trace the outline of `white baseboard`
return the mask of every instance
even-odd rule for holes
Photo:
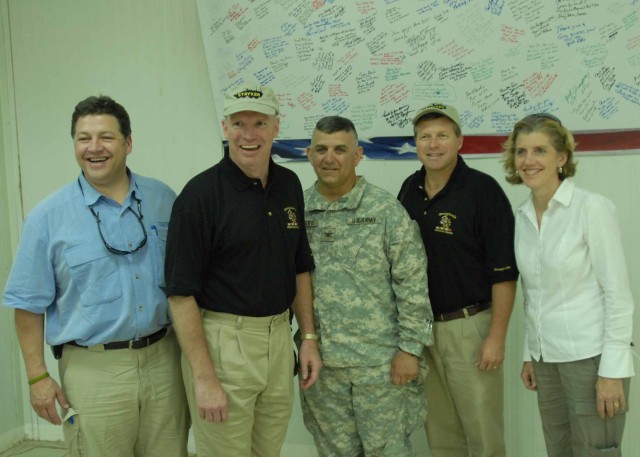
[[[33,430],[27,426],[27,437],[28,439],[44,441],[64,441],[64,437],[63,433],[62,426],[54,425],[42,419],[37,418],[37,426]]]
[[[0,453],[12,447],[17,443],[25,439],[26,437],[24,429],[20,427],[1,433],[0,435]]]

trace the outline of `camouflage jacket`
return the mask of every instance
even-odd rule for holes
[[[389,193],[369,183],[361,176],[354,188],[337,201],[329,202],[318,193],[315,185],[305,191],[305,215],[307,232],[316,266],[312,274],[315,322],[320,339],[320,349],[325,365],[335,367],[380,365],[390,362],[398,349],[420,356],[424,346],[432,343],[431,327],[432,313],[428,296],[426,256],[417,225],[410,218],[400,203]]]

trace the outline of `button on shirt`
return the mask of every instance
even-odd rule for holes
[[[515,243],[517,263],[522,276],[522,284],[525,301],[526,323],[524,361],[543,358],[547,362],[566,362],[580,360],[602,354],[599,370],[599,376],[615,378],[629,377],[634,374],[631,349],[633,302],[630,290],[615,206],[606,198],[578,187],[569,179],[565,179],[551,200],[538,228],[534,205],[531,197],[517,209]]]
[[[394,197],[360,177],[354,188],[335,202],[329,202],[318,193],[315,185],[305,191],[305,209],[307,230],[316,265],[312,274],[315,320],[320,339],[320,347],[324,365],[334,367],[374,366],[389,363],[399,348],[420,357],[424,346],[431,344],[431,325],[432,315],[428,297],[426,270],[426,258],[417,227]]]
[[[4,305],[38,314],[46,313],[46,343],[53,345],[74,341],[87,346],[144,337],[169,324],[168,302],[160,287],[164,285],[164,258],[167,228],[175,193],[162,182],[130,173],[130,190],[123,206],[96,191],[83,176],[51,195],[39,204],[25,220],[18,250],[3,297]],[[116,255],[109,252],[100,237],[96,221],[89,208],[90,204],[99,216],[102,232],[106,241],[114,248],[125,251],[135,249],[145,236],[133,211],[138,214],[137,199],[141,200],[143,220],[148,236],[147,244],[137,252],[127,255]]]

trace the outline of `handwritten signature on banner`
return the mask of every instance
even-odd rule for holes
[[[274,88],[282,106],[278,157],[289,160],[304,156],[305,144],[284,147],[286,142],[309,138],[316,121],[323,116],[337,114],[352,118],[362,138],[370,138],[364,149],[368,158],[413,158],[411,117],[424,105],[436,101],[453,104],[460,111],[467,153],[496,153],[496,141],[480,140],[474,148],[475,138],[504,138],[519,118],[534,112],[552,112],[575,132],[601,132],[610,140],[616,136],[637,146],[613,150],[635,151],[639,149],[633,138],[619,132],[636,132],[640,103],[640,13],[638,0],[593,1],[579,0],[358,0],[348,2],[333,0],[196,0],[216,107],[221,112],[224,91],[240,84],[260,83]]]

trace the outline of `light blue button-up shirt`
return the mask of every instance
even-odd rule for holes
[[[46,313],[46,342],[51,345],[73,341],[87,346],[144,337],[169,324],[168,302],[161,288],[164,284],[164,259],[167,227],[175,194],[168,186],[156,180],[130,173],[130,188],[123,205],[99,193],[86,180],[82,174],[77,180],[60,189],[41,202],[26,218],[18,250],[3,297],[3,305],[39,314]],[[148,238],[146,245],[136,252],[128,255],[116,255],[109,252],[100,237],[96,219],[90,211],[90,205],[99,216],[102,232],[107,243],[114,248],[124,251],[134,250],[145,236],[134,212],[139,215],[138,199]]]

